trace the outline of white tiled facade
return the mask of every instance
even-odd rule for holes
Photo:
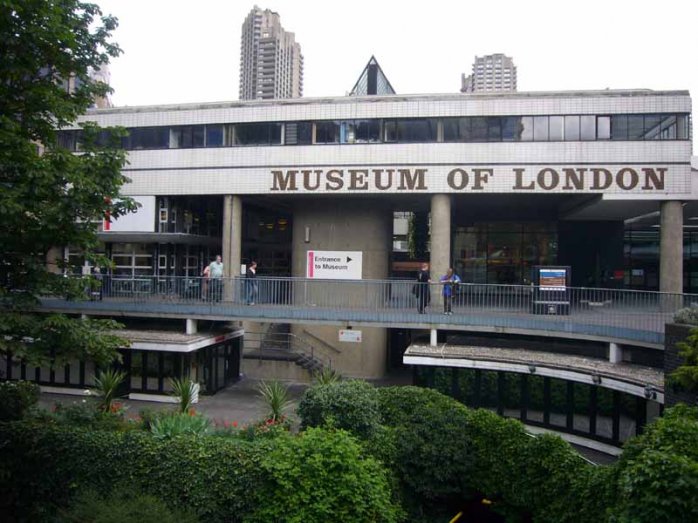
[[[544,169],[553,169],[562,180],[542,193],[570,193],[564,182],[565,169],[584,169],[585,184],[581,192],[601,193],[605,199],[632,198],[657,200],[690,198],[692,193],[690,160],[692,147],[691,140],[639,141],[598,141],[453,143],[397,143],[249,146],[213,148],[130,151],[126,173],[132,181],[123,192],[129,195],[244,194],[280,194],[274,187],[274,172],[297,171],[297,187],[293,194],[305,192],[303,177],[308,176],[311,183],[318,175],[322,182],[314,192],[337,195],[404,192],[397,182],[400,170],[423,171],[423,185],[413,191],[423,193],[454,193],[473,190],[474,169],[492,169],[478,192],[531,194],[531,189],[516,190],[515,169],[523,169],[520,185],[525,186]],[[614,91],[364,97],[218,103],[175,106],[157,106],[96,110],[82,117],[81,121],[93,120],[104,126],[142,127],[255,122],[272,122],[505,115],[510,116],[669,113],[691,113],[691,99],[686,91],[639,91]],[[618,171],[627,168],[637,172],[638,182],[631,190],[622,189],[615,181]],[[606,169],[614,178],[614,183],[603,189],[593,189],[591,169]],[[663,169],[663,187],[645,188],[645,169]],[[323,177],[331,170],[341,170],[346,182],[341,189],[327,185]],[[395,176],[395,182],[386,190],[376,189],[375,176]],[[463,186],[462,172],[455,173],[454,184],[449,185],[448,176],[455,169],[462,169],[470,179],[468,186]],[[544,185],[555,175],[547,170],[541,179]],[[632,179],[632,172],[624,172],[626,186]],[[350,177],[355,176],[354,188],[350,187]]]

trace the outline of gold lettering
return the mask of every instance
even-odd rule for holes
[[[539,186],[543,189],[548,191],[556,188],[559,183],[559,175],[556,170],[550,168],[546,168],[539,171],[537,177],[537,181]],[[546,178],[546,173],[550,173],[550,177],[549,184]]]
[[[427,172],[427,169],[415,169],[413,175],[409,169],[398,169],[398,173],[400,174],[400,184],[397,190],[428,190],[424,182],[425,173]]]
[[[368,175],[368,169],[349,169],[350,181],[349,190],[368,190],[368,183],[366,179]]]
[[[387,170],[379,169],[374,169],[373,173],[375,177],[375,182],[377,189],[382,190],[387,190],[391,188],[393,179],[394,169],[385,169]],[[383,172],[387,173],[388,177],[387,185],[383,185],[381,182],[382,180],[382,176]]]
[[[296,176],[298,171],[294,170],[288,170],[285,175],[283,171],[272,170],[273,180],[273,185],[270,190],[273,191],[297,191],[296,182]]]
[[[608,188],[612,184],[613,178],[611,172],[606,169],[602,168],[592,168],[591,170],[593,177],[593,182],[590,188],[592,190],[604,190]],[[602,183],[601,176],[602,174],[604,178]]]
[[[469,181],[469,176],[466,170],[458,168],[455,168],[448,173],[447,178],[447,182],[450,187],[455,190],[462,190],[468,185]],[[455,181],[458,180],[458,183]]]
[[[642,188],[642,190],[664,190],[665,183],[664,185],[665,174],[668,168],[661,168],[657,167],[655,172],[655,168],[643,168],[642,170],[645,175],[645,183]]]
[[[619,170],[616,176],[616,183],[621,189],[626,190],[632,190],[637,186],[638,182],[638,174],[634,169],[625,167]],[[627,173],[629,176],[629,183],[625,183],[628,181],[625,176]]]
[[[320,178],[323,172],[322,170],[313,170],[315,171],[307,170],[301,170],[304,178],[304,186],[305,190],[311,191],[315,191],[319,188],[320,184]],[[311,185],[310,177],[313,172],[315,176],[315,183]]]
[[[516,178],[516,182],[512,189],[515,190],[534,190],[535,186],[534,182],[532,180],[527,186],[523,186],[523,176],[525,172],[525,168],[513,168]]]
[[[584,190],[584,175],[586,171],[586,168],[563,168],[563,172],[565,176],[565,185],[563,186],[563,190]]]
[[[473,190],[483,190],[483,184],[486,184],[489,180],[487,179],[493,175],[493,169],[489,168],[481,169],[476,167],[473,171],[475,179],[474,181]]]
[[[341,170],[334,169],[327,171],[326,176],[326,183],[325,188],[329,191],[337,191],[342,189],[344,185],[343,178],[344,172]]]

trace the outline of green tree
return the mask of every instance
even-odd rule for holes
[[[104,365],[117,357],[116,349],[125,342],[107,332],[118,324],[105,320],[80,321],[59,315],[25,314],[38,305],[40,296],[50,294],[74,296],[84,294],[84,284],[53,273],[47,269],[47,256],[52,247],[70,246],[83,251],[87,257],[104,266],[108,261],[93,254],[97,245],[96,224],[106,216],[117,217],[135,208],[133,201],[119,196],[120,187],[128,180],[120,173],[126,158],[118,143],[119,131],[104,132],[92,124],[86,124],[81,132],[81,153],[77,155],[60,146],[58,130],[74,125],[78,116],[84,113],[94,98],[109,92],[109,87],[90,78],[90,72],[103,66],[120,53],[119,47],[109,41],[117,22],[114,17],[104,16],[96,5],[73,0],[0,0],[0,192],[0,343],[0,350],[37,364],[45,363],[55,355],[57,365],[69,359],[89,357]]]
[[[694,393],[698,391],[698,327],[690,330],[690,334],[685,341],[680,342],[676,345],[679,349],[679,354],[685,362],[669,375],[669,383],[673,385],[677,385],[683,390]]]

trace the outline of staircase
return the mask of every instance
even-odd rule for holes
[[[321,371],[327,367],[331,368],[332,364],[331,359],[326,357],[312,344],[307,340],[290,332],[290,324],[275,323],[270,325],[266,332],[245,332],[243,358],[280,361],[289,361],[313,374]]]

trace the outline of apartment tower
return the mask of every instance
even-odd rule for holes
[[[246,18],[242,27],[240,70],[240,99],[277,99],[302,97],[303,87],[303,59],[300,46],[295,40],[294,33],[285,31],[281,25],[279,14],[268,9],[263,10],[255,6]]]
[[[517,71],[512,58],[508,57],[500,53],[476,57],[472,67],[472,74],[468,76],[462,74],[462,83],[461,92],[482,92],[505,91],[517,91]]]

